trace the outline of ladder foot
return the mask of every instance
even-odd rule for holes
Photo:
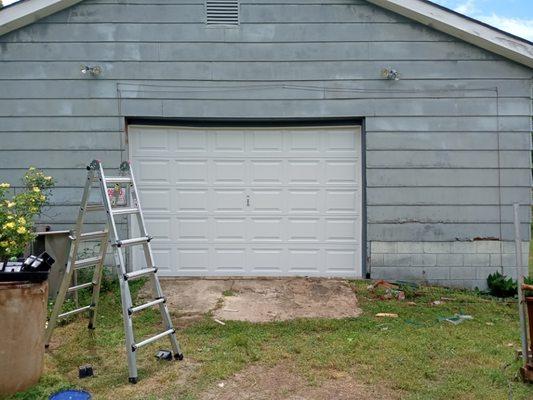
[[[179,361],[181,361],[185,358],[184,357],[183,353],[176,353],[178,354],[174,354],[174,358]]]
[[[134,384],[136,384],[138,382],[138,378],[136,377],[129,377],[128,379],[129,383]]]
[[[93,330],[95,329],[95,326],[91,323],[88,324],[88,329]]]

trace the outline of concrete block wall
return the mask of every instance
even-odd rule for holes
[[[486,280],[489,274],[498,271],[516,279],[518,275],[515,265],[515,242],[486,241],[464,242],[392,242],[372,241],[370,245],[370,271],[372,279],[405,280],[457,287],[487,289]],[[527,271],[529,252],[529,242],[522,242],[522,262]]]

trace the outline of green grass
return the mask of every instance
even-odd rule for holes
[[[358,318],[339,320],[322,319],[260,324],[229,321],[223,326],[212,321],[208,316],[178,331],[186,358],[183,363],[157,361],[153,356],[158,348],[169,346],[163,341],[140,350],[138,361],[140,382],[136,385],[128,385],[120,307],[120,298],[116,290],[102,295],[98,328],[91,332],[86,329],[86,321],[81,317],[55,330],[51,352],[47,353],[45,374],[37,386],[10,399],[46,399],[49,394],[62,388],[75,387],[89,390],[96,399],[196,399],[199,393],[251,364],[273,365],[283,363],[296,365],[299,371],[310,383],[319,385],[324,379],[332,379],[340,372],[348,372],[364,384],[385,386],[402,393],[402,399],[508,399],[511,390],[513,399],[533,399],[533,388],[516,380],[519,366],[509,342],[518,348],[519,340],[516,302],[499,300],[470,292],[427,287],[410,293],[406,302],[378,300],[366,290],[367,282],[352,282],[364,314]],[[136,317],[137,335],[145,336],[160,330],[158,315],[151,310]],[[472,315],[474,319],[455,326],[439,319],[460,312]],[[77,367],[88,363],[94,365],[96,377],[82,380],[77,379]],[[374,316],[379,312],[398,313],[398,319],[381,319]],[[430,302],[443,298],[454,299],[433,307]],[[407,301],[414,301],[417,305],[409,305]]]

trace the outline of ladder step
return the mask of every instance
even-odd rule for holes
[[[106,184],[107,183],[112,183],[110,184],[121,183],[132,183],[132,181],[131,177],[127,177],[123,176],[125,177],[105,177]]]
[[[152,239],[149,235],[144,237],[135,238],[120,240],[118,240],[115,245],[116,246],[118,247],[135,245],[147,243]]]
[[[93,308],[93,305],[89,305],[87,306],[82,307],[78,309],[77,309],[67,312],[58,315],[58,318],[63,318],[86,311],[91,310],[89,309]]]
[[[156,273],[157,269],[156,267],[151,267],[153,268],[148,268],[139,270],[124,274],[124,280],[135,279],[152,273]]]
[[[174,334],[176,329],[172,328],[165,331],[161,333],[142,341],[138,343],[132,345],[132,350],[134,351],[139,348],[155,341],[168,335]]]
[[[112,208],[111,212],[112,212],[113,215],[124,215],[138,213],[140,209],[136,208],[132,208],[118,207],[116,208]]]
[[[93,257],[75,261],[74,266],[75,269],[85,268],[86,267],[95,265],[102,261],[102,257],[98,256],[94,257]]]
[[[82,233],[79,237],[80,240],[85,240],[100,239],[106,237],[107,237],[108,233],[107,229],[102,231],[98,231],[85,233]]]
[[[164,303],[166,301],[164,297],[163,298],[159,298],[153,301],[134,307],[130,307],[128,310],[128,314],[131,315],[135,313],[158,304]]]
[[[88,282],[83,284],[82,284],[70,287],[69,289],[68,287],[68,292],[72,292],[86,288],[91,287],[94,285],[93,282]]]
[[[85,211],[89,212],[100,211],[104,211],[105,209],[103,204],[87,204],[85,208]]]

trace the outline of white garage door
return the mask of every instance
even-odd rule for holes
[[[157,265],[163,276],[286,276],[361,277],[361,207],[361,133],[359,127],[253,128],[232,129],[132,126],[129,130],[130,151],[149,234],[154,237],[152,244]],[[142,267],[142,257],[134,252],[133,259],[134,268]]]

